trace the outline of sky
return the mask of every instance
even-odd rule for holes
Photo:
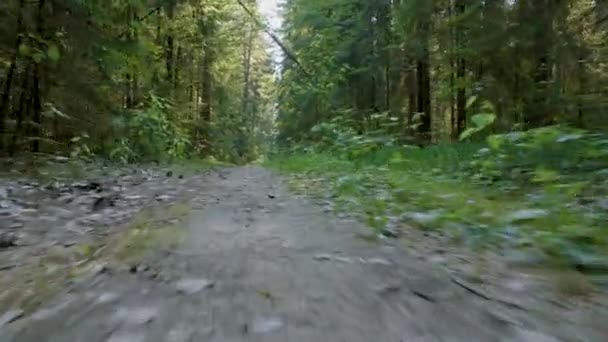
[[[274,32],[278,34],[282,23],[282,20],[280,14],[280,9],[279,7],[282,0],[258,0],[258,4],[260,13],[264,16],[267,24],[270,29]],[[271,43],[271,53],[272,53],[274,62],[278,64],[283,60],[282,51],[269,37],[265,36]]]

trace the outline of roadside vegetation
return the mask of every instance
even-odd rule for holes
[[[317,129],[323,142],[313,146],[297,147],[275,156],[269,164],[282,171],[305,175],[300,181],[300,191],[314,191],[315,187],[304,179],[322,179],[315,194],[326,196],[325,186],[330,185],[330,194],[340,205],[339,210],[360,212],[373,230],[379,234],[394,235],[394,221],[403,223],[407,229],[441,230],[455,240],[474,248],[490,248],[506,253],[514,249],[525,251],[522,263],[571,267],[586,273],[607,272],[608,238],[605,231],[608,220],[608,136],[554,125],[528,131],[489,136],[486,141],[439,145],[422,148],[415,146],[400,146],[387,137],[363,137],[340,130],[340,125],[324,125]]]

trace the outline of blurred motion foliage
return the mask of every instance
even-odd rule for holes
[[[263,153],[272,128],[273,84],[273,69],[260,28],[235,1],[207,0],[190,1],[176,0],[64,0],[9,0],[0,2],[0,154],[20,155],[24,152],[70,152],[74,155],[99,155],[125,161],[166,160],[191,156],[218,156],[233,161],[253,160]],[[255,1],[244,1],[254,14],[257,8]]]
[[[271,165],[281,170],[309,174],[294,184],[298,189],[337,198],[344,208],[361,213],[370,226],[380,234],[398,222],[440,231],[473,246],[483,246],[501,252],[521,250],[540,259],[588,271],[601,269],[608,272],[608,226],[608,152],[606,119],[608,80],[608,7],[605,2],[586,0],[553,1],[409,0],[387,1],[344,0],[287,0],[285,7],[285,38],[299,62],[285,60],[279,85],[278,137]]]
[[[270,163],[272,167],[288,172],[308,174],[306,178],[297,178],[293,185],[300,190],[337,199],[341,209],[360,213],[373,229],[380,234],[396,221],[428,230],[438,230],[475,248],[488,248],[504,254],[512,250],[522,250],[534,256],[533,261],[573,267],[586,272],[608,271],[608,236],[605,231],[608,218],[608,135],[562,126],[555,126],[488,136],[487,141],[437,145],[424,148],[408,145],[399,145],[389,138],[381,139],[376,136],[362,137],[348,129],[342,130],[330,124],[322,124],[313,129],[319,142],[315,144],[297,145],[277,153]],[[305,180],[323,178],[323,185],[317,187]]]

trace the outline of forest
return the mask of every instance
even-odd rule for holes
[[[608,119],[608,0],[0,0],[0,341],[287,341],[608,341]]]
[[[49,1],[11,1],[0,3],[2,94],[0,106],[0,151],[11,156],[24,152],[45,153],[57,151],[102,157],[129,162],[156,159],[183,158],[190,155],[214,155],[218,158],[232,161],[253,159],[262,152],[272,127],[269,112],[273,105],[273,68],[256,21],[251,19],[237,1],[146,1]],[[255,1],[240,3],[255,10]]]
[[[301,226],[297,217],[318,218],[325,214],[354,219],[366,227],[366,233],[349,234],[373,246],[389,243],[445,265],[454,259],[472,269],[467,285],[459,278],[448,283],[488,302],[507,303],[479,289],[493,271],[493,261],[510,268],[540,269],[561,295],[579,298],[594,294],[605,295],[608,281],[608,0],[1,0],[0,13],[0,254],[19,260],[47,253],[44,240],[60,241],[73,259],[95,260],[98,249],[121,255],[152,248],[149,239],[168,241],[166,223],[207,206],[220,208],[195,219],[205,224],[244,225],[249,231],[234,229],[234,239],[255,250],[274,251],[289,247],[268,245],[272,239],[297,243],[320,234],[334,235],[332,228],[305,236],[288,229]],[[317,262],[373,265],[368,259],[320,254],[308,258]],[[201,234],[238,257],[242,246],[201,230],[189,234]],[[100,235],[107,238],[126,225],[126,242],[106,250],[115,240],[92,243]],[[0,273],[7,267],[15,274],[5,278],[7,285],[22,275],[21,263],[0,264]],[[156,270],[139,262],[126,268],[134,275]],[[302,195],[324,208],[318,212],[295,200]],[[293,216],[274,216],[273,201],[285,206]],[[129,220],[146,209],[154,212],[135,225]],[[349,240],[342,236],[330,241],[350,252]],[[441,301],[412,289],[414,296],[432,304]],[[41,301],[30,296],[17,304],[33,308]],[[264,289],[257,294],[274,303],[274,294]],[[271,4],[278,7],[273,18],[262,10]],[[0,307],[17,305],[0,294]],[[600,329],[588,340],[605,340]],[[55,235],[32,228],[47,225]],[[197,292],[214,286],[200,281]],[[380,265],[389,265],[384,258],[370,258]],[[525,311],[520,304],[509,302],[510,308]],[[574,333],[585,330],[571,321]],[[550,312],[545,300],[538,311]],[[273,320],[270,327],[280,327],[282,321]],[[252,333],[254,323],[240,330]],[[163,229],[150,231],[161,220]],[[281,223],[287,231],[272,230]]]
[[[270,162],[275,168],[300,175],[294,186],[301,191],[328,196],[339,203],[340,211],[361,213],[362,219],[378,233],[393,236],[403,222],[427,231],[438,231],[477,249],[498,251],[520,261],[566,266],[586,273],[605,272],[606,232],[608,145],[606,120],[608,41],[608,6],[605,2],[585,0],[558,1],[404,0],[385,1],[325,0],[290,0],[285,3],[284,39],[290,51],[277,86],[277,157]]]

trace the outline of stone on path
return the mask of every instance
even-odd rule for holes
[[[20,309],[14,309],[6,312],[2,315],[0,317],[0,327],[13,322],[23,317],[24,315],[24,311]]]
[[[252,328],[252,332],[256,334],[265,334],[273,332],[278,330],[283,327],[283,322],[280,318],[274,317],[268,317],[266,318],[261,318],[254,321]]]
[[[204,289],[213,287],[213,282],[203,278],[186,278],[178,281],[175,286],[179,294],[192,295],[198,293]]]

